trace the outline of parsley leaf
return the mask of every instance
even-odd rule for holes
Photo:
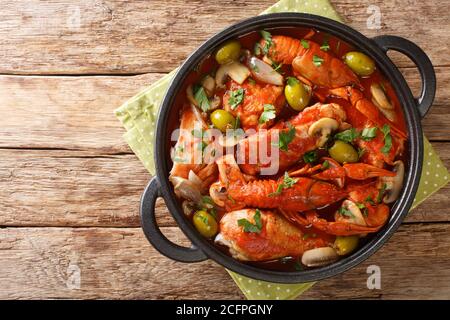
[[[392,145],[392,138],[390,134],[390,129],[389,125],[385,124],[381,129],[384,135],[384,143],[385,143],[382,149],[381,150],[384,154],[388,154],[390,152]]]
[[[359,159],[365,154],[366,150],[365,148],[358,148],[357,152],[358,154],[358,159]]]
[[[275,71],[279,72],[280,74],[283,73],[281,69],[281,68],[283,64],[281,63],[272,62],[272,67],[274,70]]]
[[[320,67],[322,64],[324,60],[324,59],[316,55],[313,55],[313,63],[316,67]]]
[[[305,49],[309,49],[309,42],[307,40],[303,39],[301,39],[301,44]]]
[[[195,86],[194,91],[194,98],[197,102],[200,108],[203,112],[207,112],[210,108],[210,103],[206,94],[205,89],[201,86]]]
[[[370,195],[369,196],[368,195],[364,201],[367,202],[372,205],[375,205],[375,203]]]
[[[334,138],[345,142],[350,143],[358,137],[358,132],[353,128],[335,134]]]
[[[318,156],[316,151],[314,150],[309,152],[308,152],[303,155],[303,159],[305,163],[312,163],[316,161],[317,161]]]
[[[262,227],[261,214],[259,209],[256,209],[255,212],[254,219],[255,223],[254,224],[244,218],[238,220],[238,226],[242,226],[244,228],[244,232],[251,233],[260,233],[262,229]]]
[[[267,195],[270,197],[279,195],[282,193],[283,189],[287,189],[293,187],[293,186],[296,182],[297,184],[298,178],[291,178],[287,172],[286,171],[283,178],[283,182],[278,185],[276,191]]]
[[[295,127],[294,127],[289,123],[288,122],[288,126],[289,130],[286,132],[282,132],[284,131],[279,132],[279,138],[278,145],[279,149],[283,150],[284,151],[288,151],[288,144],[294,139],[296,132]]]
[[[349,210],[343,207],[341,207],[338,209],[338,213],[342,215],[347,217],[354,218],[354,217],[353,213]]]
[[[384,193],[387,187],[387,184],[385,183],[384,182],[380,190],[379,191],[376,201],[378,202],[376,203],[381,203]]]
[[[328,41],[328,40],[325,39],[323,42],[323,43],[320,47],[321,50],[324,51],[328,51],[330,48]]]
[[[230,97],[228,101],[232,110],[236,109],[238,106],[238,105],[242,103],[244,98],[244,89],[241,88],[230,92]]]
[[[264,110],[259,119],[259,123],[262,124],[267,122],[270,120],[275,118],[276,117],[275,108],[272,104],[265,104],[264,106]]]
[[[361,133],[361,139],[365,141],[369,141],[376,137],[377,127],[372,127],[368,128],[364,128]]]
[[[284,178],[283,180],[284,188],[291,188],[296,182],[297,184],[298,178],[291,178],[287,172],[285,172]]]
[[[294,86],[298,84],[299,84],[299,80],[297,78],[293,77],[288,77],[287,80],[287,84],[290,86]]]
[[[211,197],[209,196],[203,196],[201,201],[202,201],[203,204],[207,205],[214,206],[215,204]]]
[[[322,164],[322,169],[326,170],[327,169],[330,167],[329,161],[327,160],[325,160]]]
[[[260,33],[262,37],[265,41],[264,45],[262,49],[263,54],[267,55],[271,46],[273,45],[272,37],[270,32],[263,30]]]

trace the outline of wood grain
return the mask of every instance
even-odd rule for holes
[[[0,298],[16,299],[31,298],[56,298],[173,299],[235,299],[243,297],[222,267],[210,261],[193,264],[178,263],[162,256],[147,243],[140,229],[126,228],[5,228],[0,234]],[[402,226],[385,247],[361,265],[342,275],[322,281],[300,299],[397,298],[450,298],[450,224],[429,225]],[[378,265],[381,269],[381,290],[369,290],[366,286],[367,277],[366,268],[370,265]],[[185,244],[181,232],[176,228],[164,228],[164,233],[178,243]],[[75,270],[73,266],[79,267],[82,283],[79,289],[71,289],[70,277]],[[438,272],[440,281],[434,281]]]
[[[52,148],[82,150],[87,150],[101,154],[108,154],[130,152],[129,148],[122,138],[124,131],[119,122],[113,115],[113,111],[125,101],[137,92],[160,78],[163,74],[148,74],[136,76],[97,76],[75,77],[0,76],[0,113],[8,116],[0,117],[0,148]],[[439,88],[437,92],[434,106],[423,121],[424,132],[429,139],[437,141],[450,141],[450,134],[448,128],[450,124],[450,115],[448,111],[450,100],[447,89],[450,85],[450,67],[436,67]],[[413,91],[418,92],[420,88],[420,80],[415,70],[407,68],[402,70]]]
[[[191,1],[173,0],[169,2],[161,0],[147,1],[98,1],[82,0],[75,2],[66,0],[30,1],[19,1],[7,0],[0,3],[0,36],[2,43],[0,50],[0,73],[19,74],[94,74],[168,72],[180,64],[191,52],[212,35],[235,22],[257,15],[276,1],[266,0],[208,1]],[[368,36],[384,34],[393,34],[405,37],[415,42],[429,54],[435,65],[447,65],[449,19],[444,12],[450,11],[450,3],[446,1],[415,1],[411,3],[400,1],[366,0],[362,1],[334,0],[333,4],[338,12],[347,20],[348,24]],[[368,29],[367,22],[372,13],[368,11],[369,5],[379,7],[381,14],[381,29]],[[413,65],[408,59],[401,57],[398,62],[401,66]]]
[[[96,156],[86,152],[67,151],[11,150],[0,150],[0,176],[2,213],[0,217],[0,226],[114,226],[118,227],[139,226],[138,212],[140,196],[150,178],[138,159],[133,155],[116,155]],[[446,186],[411,213],[406,222],[427,222],[450,221],[448,210],[450,206],[449,190],[450,186]],[[157,215],[161,226],[176,226],[161,199],[157,204]],[[447,167],[450,167],[450,151],[447,143],[434,143],[434,146]]]

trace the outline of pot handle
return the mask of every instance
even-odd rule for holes
[[[409,57],[414,63],[420,72],[422,83],[421,95],[415,100],[421,117],[424,117],[431,107],[434,99],[436,88],[436,78],[433,66],[429,58],[422,49],[412,42],[402,37],[386,35],[383,35],[372,38],[379,47],[385,52],[392,50],[398,51]]]
[[[141,201],[140,210],[141,224],[145,235],[149,242],[162,254],[174,260],[182,262],[199,262],[208,259],[204,253],[193,245],[190,247],[182,247],[172,242],[164,236],[157,224],[155,213],[155,205],[157,198],[161,196],[159,184],[157,177],[154,176],[147,186],[142,196]]]

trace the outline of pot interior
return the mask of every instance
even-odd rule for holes
[[[189,57],[179,70],[165,96],[158,121],[156,152],[157,173],[167,206],[182,230],[195,245],[199,247],[211,258],[228,268],[244,275],[263,280],[288,283],[309,281],[322,279],[344,271],[360,263],[376,251],[395,231],[411,205],[420,174],[422,155],[422,137],[419,119],[411,93],[402,76],[389,59],[374,43],[352,29],[325,18],[301,14],[275,14],[270,16],[252,18],[229,28],[210,39]],[[374,59],[381,72],[390,82],[394,88],[399,102],[402,107],[409,139],[406,144],[403,159],[405,163],[405,182],[401,196],[392,207],[389,222],[379,231],[368,237],[357,251],[333,264],[319,268],[296,271],[289,267],[283,271],[281,264],[252,263],[244,263],[236,260],[207,240],[201,237],[183,213],[168,178],[172,162],[170,158],[170,150],[174,144],[171,140],[171,134],[179,125],[180,111],[186,100],[185,92],[188,85],[199,80],[205,72],[211,71],[212,66],[211,61],[214,51],[222,43],[234,38],[243,39],[243,45],[254,42],[260,37],[259,31],[264,29],[274,34],[281,34],[301,38],[305,31],[312,28],[318,31],[317,41],[328,40],[330,47],[341,46],[343,50],[353,49],[364,52]]]

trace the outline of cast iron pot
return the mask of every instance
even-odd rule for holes
[[[423,158],[423,135],[420,121],[430,108],[434,98],[436,86],[435,73],[430,60],[420,48],[406,39],[394,36],[378,36],[370,39],[351,28],[335,21],[315,15],[292,13],[279,13],[255,17],[238,23],[213,36],[198,48],[183,64],[175,76],[165,95],[159,114],[157,125],[155,151],[156,174],[145,189],[141,201],[140,213],[143,230],[150,243],[162,254],[174,260],[185,262],[198,262],[210,258],[230,270],[249,277],[266,281],[286,283],[299,283],[318,280],[339,274],[357,265],[372,255],[389,239],[399,226],[411,207],[419,183]],[[214,51],[219,45],[228,40],[255,31],[281,27],[301,27],[312,28],[333,35],[373,58],[377,66],[392,84],[403,108],[409,137],[407,158],[409,162],[406,168],[405,181],[401,195],[392,208],[390,220],[383,228],[355,253],[332,264],[324,267],[302,271],[286,272],[266,270],[245,264],[223,253],[199,234],[192,224],[185,216],[168,179],[170,167],[170,126],[178,121],[179,111],[174,103],[186,77],[203,58]],[[182,247],[173,243],[164,236],[157,225],[155,217],[155,202],[158,197],[163,197],[169,210],[181,229],[192,242],[192,247]],[[409,57],[416,65],[420,73],[422,82],[422,90],[419,98],[415,99],[400,72],[385,53],[389,50],[399,51]]]

